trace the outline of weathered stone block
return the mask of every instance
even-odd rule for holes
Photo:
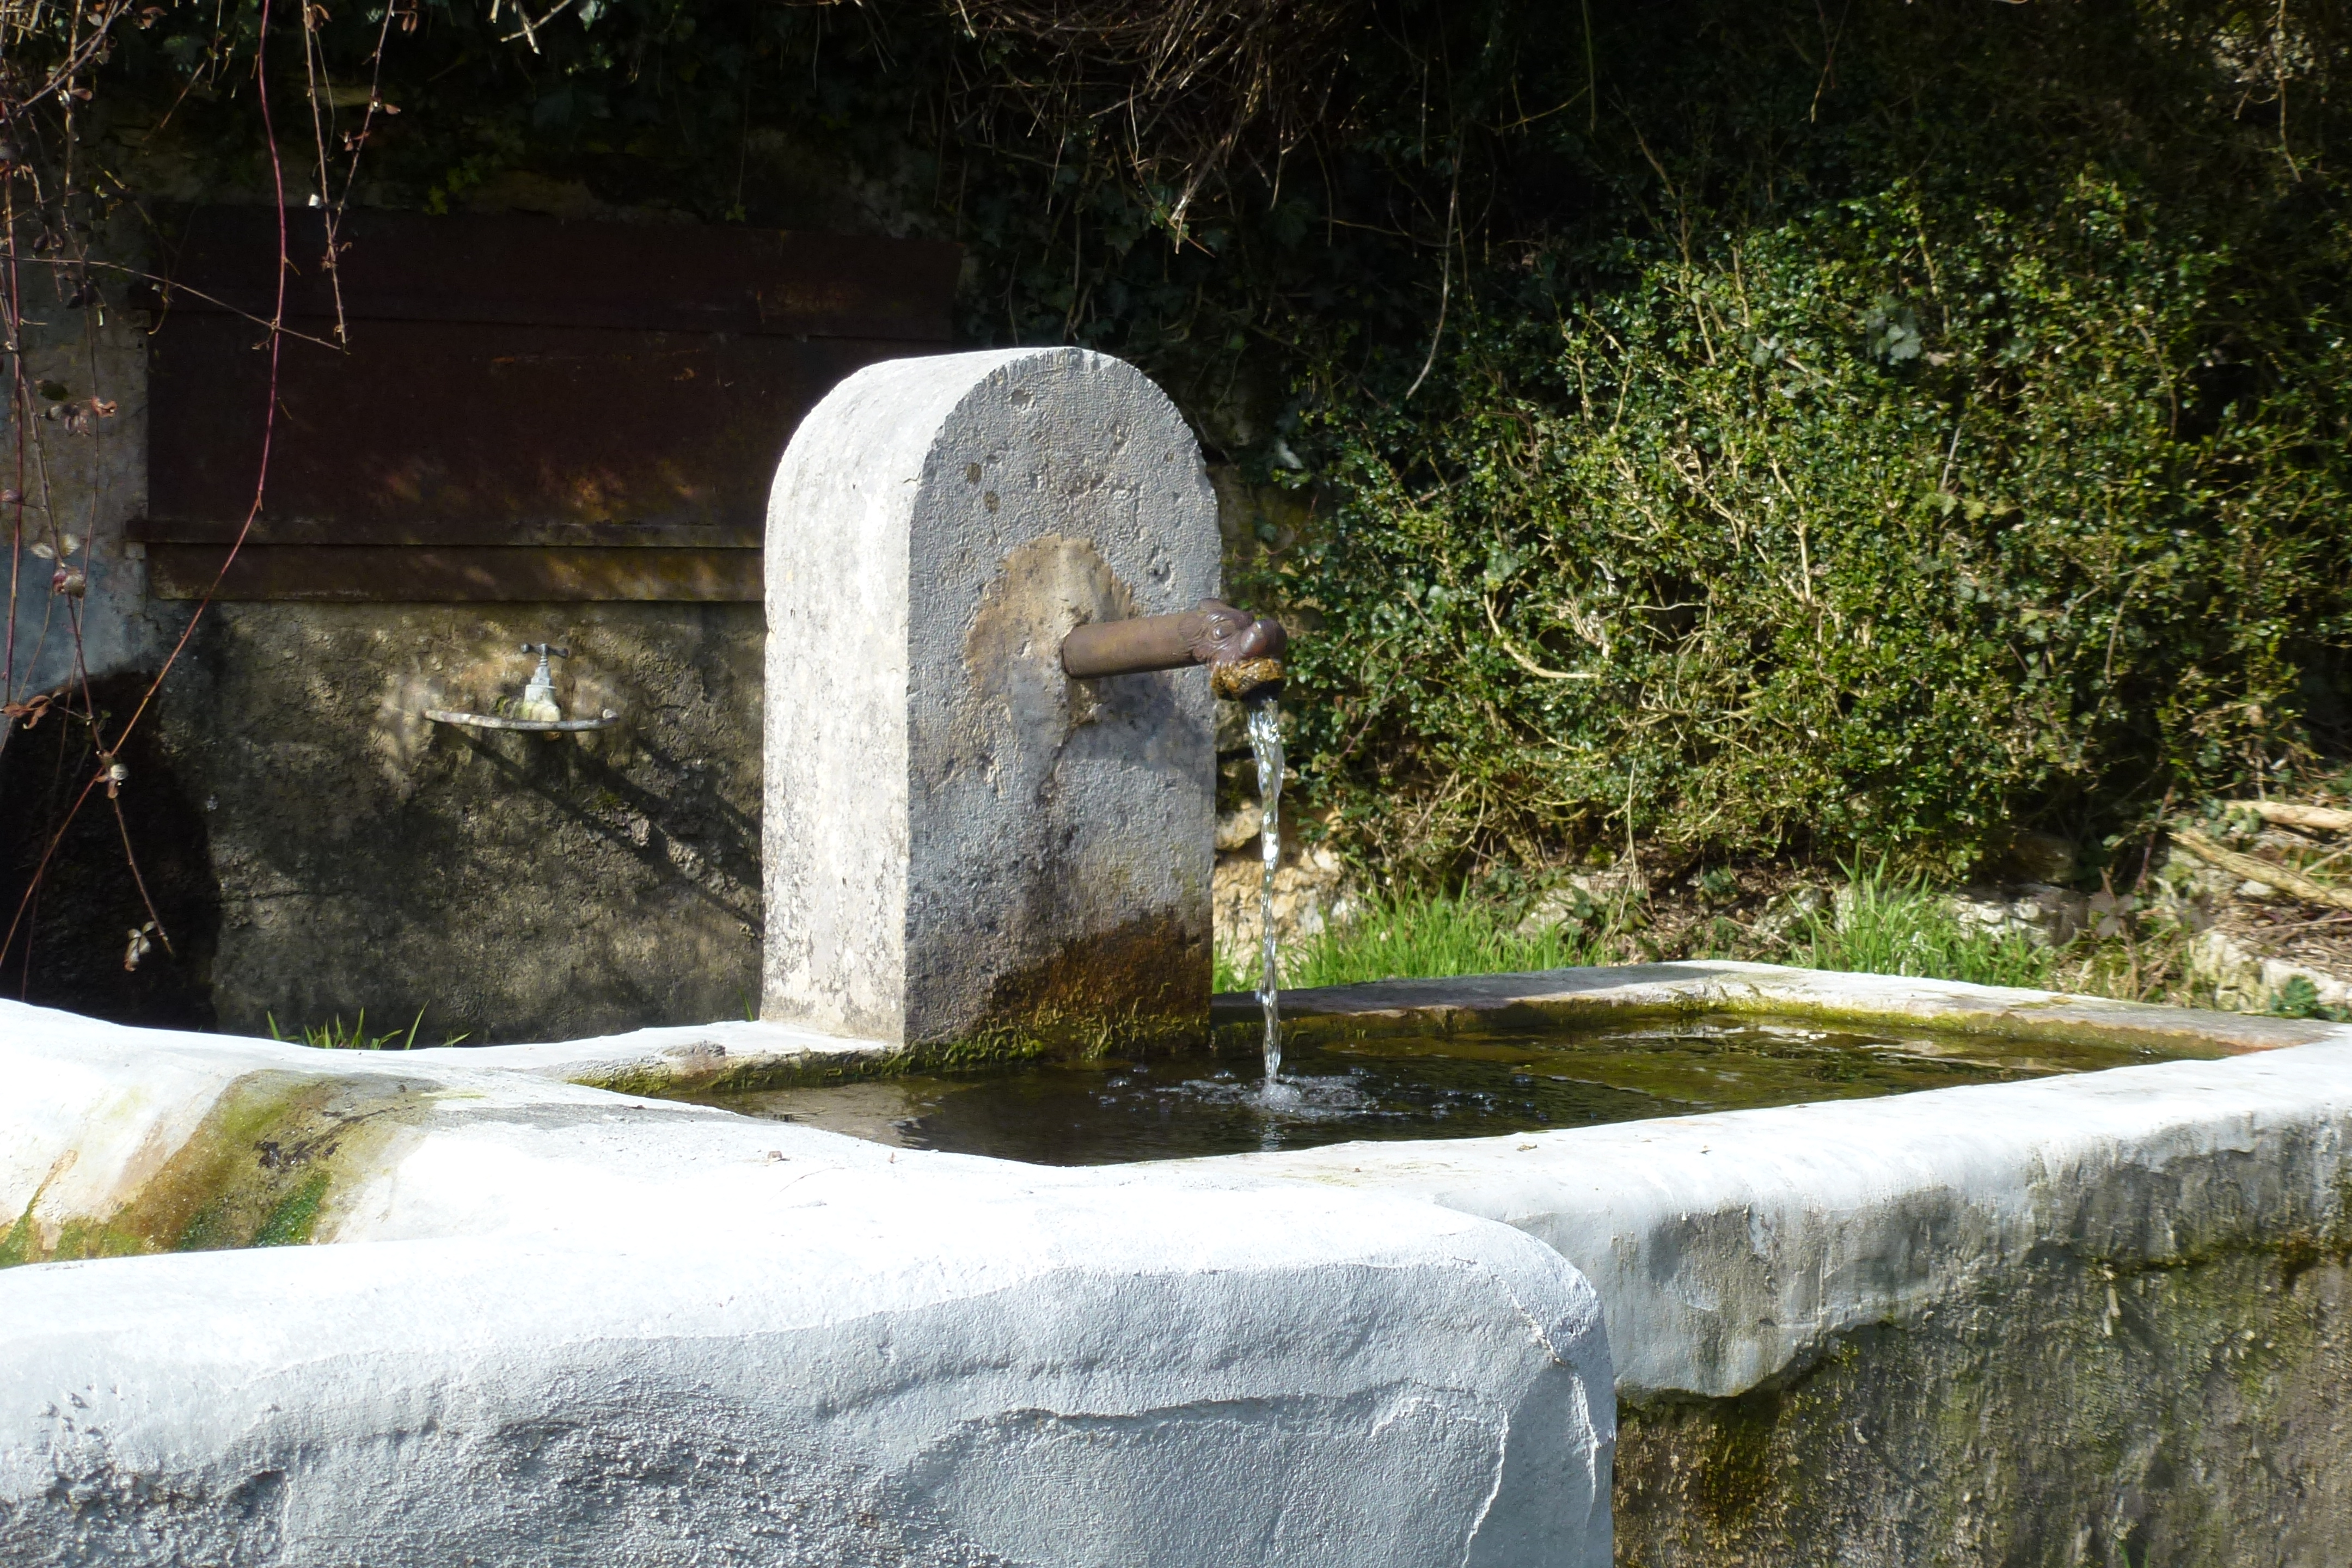
[[[1606,1568],[1611,1366],[1591,1289],[1535,1238],[1432,1205],[1327,1189],[1202,1194],[1172,1168],[1059,1170],[898,1149],[706,1108],[633,1100],[532,1077],[556,1059],[608,1059],[609,1045],[355,1053],[109,1025],[0,999],[0,1561],[12,1568],[133,1564],[372,1568],[477,1563],[554,1568]],[[711,1032],[743,1051],[798,1049],[797,1031],[738,1022]]]
[[[849,377],[807,416],[779,467],[768,522],[764,1016],[910,1046],[968,1040],[999,1029],[1043,1038],[1193,1029],[1205,1024],[1210,977],[1213,783],[1213,699],[1198,670],[1072,682],[1058,662],[1061,638],[1080,623],[1188,609],[1218,588],[1216,500],[1194,437],[1173,405],[1133,366],[1085,350],[1003,351],[886,363]]]

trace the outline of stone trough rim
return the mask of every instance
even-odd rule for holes
[[[2206,1046],[2223,1056],[2344,1039],[2344,1027],[2323,1021],[2137,1003],[2061,992],[1858,972],[1816,970],[1730,960],[1696,960],[1423,979],[1400,978],[1338,986],[1284,990],[1279,1003],[1286,1031],[1318,1037],[1578,1027],[1610,1020],[1710,1013],[1769,1016],[1824,1024],[1889,1025],[1967,1036],[1995,1036],[2035,1042],[2167,1047]],[[1216,1025],[1256,1025],[1262,1016],[1255,996],[1244,993],[1215,997]]]
[[[1879,1026],[2060,1044],[2098,1044],[2231,1056],[2352,1038],[2352,1027],[2322,1022],[2168,1006],[1965,983],[1711,960],[1370,983],[1282,992],[1285,1026],[1297,1038],[1363,1038],[1416,1033],[1510,1032],[1710,1013],[1765,1015],[1827,1025]],[[503,1046],[428,1047],[400,1056],[486,1070],[509,1071],[635,1095],[715,1094],[842,1082],[983,1065],[868,1039],[831,1036],[793,1025],[764,1021],[724,1021],[698,1026],[671,1026],[571,1041]],[[1214,998],[1213,1027],[1255,1029],[1259,1016],[1254,996],[1232,993]]]

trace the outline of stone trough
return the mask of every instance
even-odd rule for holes
[[[0,1003],[0,1191],[12,1216],[0,1278],[0,1559],[12,1563],[1453,1563],[1605,1562],[1609,1369],[1592,1292],[1558,1254],[1517,1231],[1411,1200],[1313,1190],[1199,1193],[1163,1172],[1066,1173],[887,1150],[837,1136],[550,1081],[530,1047],[341,1057],[281,1044],[134,1030]]]
[[[2352,1533],[2352,1342],[2346,1274],[2352,1028],[2147,1009],[2244,1055],[2019,1083],[1517,1136],[1068,1170],[906,1150],[565,1081],[680,1081],[888,1058],[780,1024],[733,1024],[555,1045],[333,1056],[290,1045],[129,1029],[0,1003],[0,1202],[11,1215],[0,1275],[0,1553],[12,1562],[420,1563],[1592,1563],[1621,1562],[2338,1563]],[[2118,1011],[2035,993],[1722,965],[1667,975],[1586,971],[1324,994],[1326,1015],[1443,1005],[1475,1016],[1549,998],[1642,1009],[1803,993],[1853,1014],[1967,1020]]]

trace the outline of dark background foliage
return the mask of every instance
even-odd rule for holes
[[[522,29],[512,10],[405,0],[395,10],[273,11],[265,79],[298,189],[316,111],[330,197],[443,211],[475,203],[950,236],[971,248],[964,330],[974,342],[1076,342],[1131,358],[1163,381],[1262,500],[1258,544],[1232,562],[1237,587],[1317,628],[1299,654],[1293,760],[1323,826],[1369,860],[1439,879],[1643,839],[1694,854],[1859,851],[1960,872],[2026,826],[2117,847],[2136,842],[2166,801],[2337,765],[2352,635],[2352,393],[2341,87],[2344,6],[2180,0],[1737,0],[1163,5],[901,0],[834,5],[585,0]],[[175,157],[205,189],[267,190],[251,64],[262,14],[173,8],[125,37],[109,89],[121,170]]]

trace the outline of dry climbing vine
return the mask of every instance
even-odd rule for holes
[[[1280,165],[1324,119],[1347,34],[1366,21],[1366,8],[1349,0],[1178,0],[1149,6],[1116,0],[954,0],[957,16],[984,46],[985,67],[961,76],[963,122],[983,137],[996,138],[999,106],[1012,105],[1034,126],[1053,128],[1061,134],[1105,138],[1119,148],[1138,185],[1151,194],[1157,221],[1179,237],[1185,235],[1195,201],[1239,157],[1250,162],[1261,181],[1277,184]]]
[[[6,355],[13,480],[0,494],[9,524],[8,606],[0,668],[0,749],[45,722],[78,731],[80,743],[58,746],[58,762],[78,758],[81,778],[58,775],[38,854],[0,926],[0,968],[17,959],[21,991],[30,981],[36,910],[51,865],[81,813],[100,799],[113,817],[125,866],[147,918],[128,931],[121,968],[133,972],[157,944],[173,953],[173,936],[150,890],[121,800],[133,782],[126,749],[213,601],[207,591],[124,715],[109,711],[96,697],[85,640],[84,607],[99,560],[97,517],[66,517],[50,441],[94,438],[121,406],[100,385],[97,337],[109,309],[121,309],[130,286],[160,280],[93,252],[93,238],[109,221],[146,216],[119,174],[92,160],[83,127],[123,30],[145,30],[173,14],[167,6],[0,0],[0,353]],[[315,0],[261,0],[243,32],[216,12],[211,43],[182,92],[201,91],[239,68],[248,71],[271,193],[279,210],[278,309],[255,326],[270,365],[268,397],[253,412],[264,433],[250,510],[213,584],[224,578],[263,503],[277,405],[277,361],[284,327],[288,185],[271,80],[272,47],[299,50],[299,91],[311,147],[311,205],[326,207],[324,253],[299,260],[332,277],[337,263],[336,225],[378,117],[396,113],[370,80],[354,125],[339,114],[319,37],[329,11]],[[34,337],[60,313],[75,322],[75,374],[38,374]],[[370,62],[378,72],[396,23],[415,24],[414,5],[384,7]],[[70,647],[65,679],[33,689],[54,640]]]

